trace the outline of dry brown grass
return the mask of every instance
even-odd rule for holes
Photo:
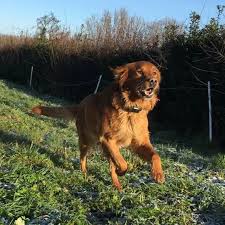
[[[36,35],[32,36],[27,34],[13,35],[0,35],[0,44],[1,62],[7,64],[16,63],[20,63],[24,60],[27,60],[27,50],[30,54],[29,59],[30,63],[37,62],[34,58],[39,57],[39,60],[45,62],[49,62],[52,66],[58,63],[63,63],[66,56],[73,56],[92,57],[100,60],[109,57],[122,55],[128,52],[139,54],[152,48],[161,45],[165,36],[165,33],[168,27],[177,23],[175,21],[167,19],[155,22],[145,22],[142,18],[134,16],[130,17],[125,9],[120,9],[113,14],[108,11],[105,11],[101,18],[93,16],[86,20],[77,33],[73,34],[68,30],[66,29],[59,30],[54,37],[51,33],[51,38],[40,39]],[[176,25],[175,35],[179,34],[182,30],[182,26]]]

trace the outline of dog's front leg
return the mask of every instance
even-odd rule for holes
[[[116,171],[117,175],[121,176],[125,174],[128,168],[127,163],[124,159],[120,152],[120,151],[115,141],[113,140],[109,140],[103,139],[102,141],[101,139],[101,143],[104,151],[108,152],[112,160],[116,167]]]
[[[133,146],[134,151],[143,159],[151,163],[151,169],[152,175],[154,179],[157,183],[162,183],[165,181],[164,174],[162,168],[160,156],[158,154],[154,149],[152,145],[149,143],[147,144]]]
[[[107,148],[103,146],[104,155],[105,155],[109,162],[109,166],[110,174],[112,179],[113,185],[119,190],[117,191],[122,191],[122,187],[118,178],[118,176],[116,172],[116,166]]]
[[[110,175],[111,174],[112,181],[114,185],[118,190],[118,191],[122,191],[122,187],[118,178],[116,171],[116,167],[111,157],[109,159]]]

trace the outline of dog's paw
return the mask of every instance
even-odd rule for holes
[[[156,182],[161,184],[165,182],[165,177],[163,171],[162,170],[160,171],[152,171],[152,176],[153,178]]]
[[[165,179],[161,164],[161,160],[159,156],[158,155],[154,155],[152,158],[152,176],[154,180],[158,183],[164,183],[165,181]]]
[[[127,171],[127,169],[125,170],[116,169],[116,174],[119,176],[124,176]]]
[[[119,181],[117,182],[113,182],[114,187],[120,192],[122,191],[122,187]]]

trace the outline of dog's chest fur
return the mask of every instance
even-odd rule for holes
[[[141,138],[142,137],[144,133],[148,133],[148,126],[147,113],[145,112],[134,113],[130,112],[119,111],[112,116],[116,118],[111,120],[110,121],[109,125],[110,123],[109,129],[110,127],[110,133],[112,138],[117,140],[118,145],[124,147],[129,146],[134,139],[136,140]]]

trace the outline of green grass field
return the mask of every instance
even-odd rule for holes
[[[4,81],[0,81],[0,224],[94,224],[98,225],[105,224],[141,224],[146,225],[205,224],[209,225],[218,224],[225,224],[225,156],[221,154],[206,157],[195,153],[194,149],[181,144],[171,143],[165,138],[155,135],[154,144],[161,156],[166,177],[166,182],[162,185],[154,183],[150,176],[149,165],[127,151],[123,149],[123,154],[129,163],[129,170],[121,180],[124,190],[120,193],[113,188],[109,174],[108,165],[100,150],[92,153],[88,159],[88,175],[85,180],[79,168],[79,153],[77,145],[78,138],[75,132],[75,123],[43,117],[37,117],[28,113],[31,107],[38,104],[57,105],[64,102],[53,98],[35,95],[24,88]]]

